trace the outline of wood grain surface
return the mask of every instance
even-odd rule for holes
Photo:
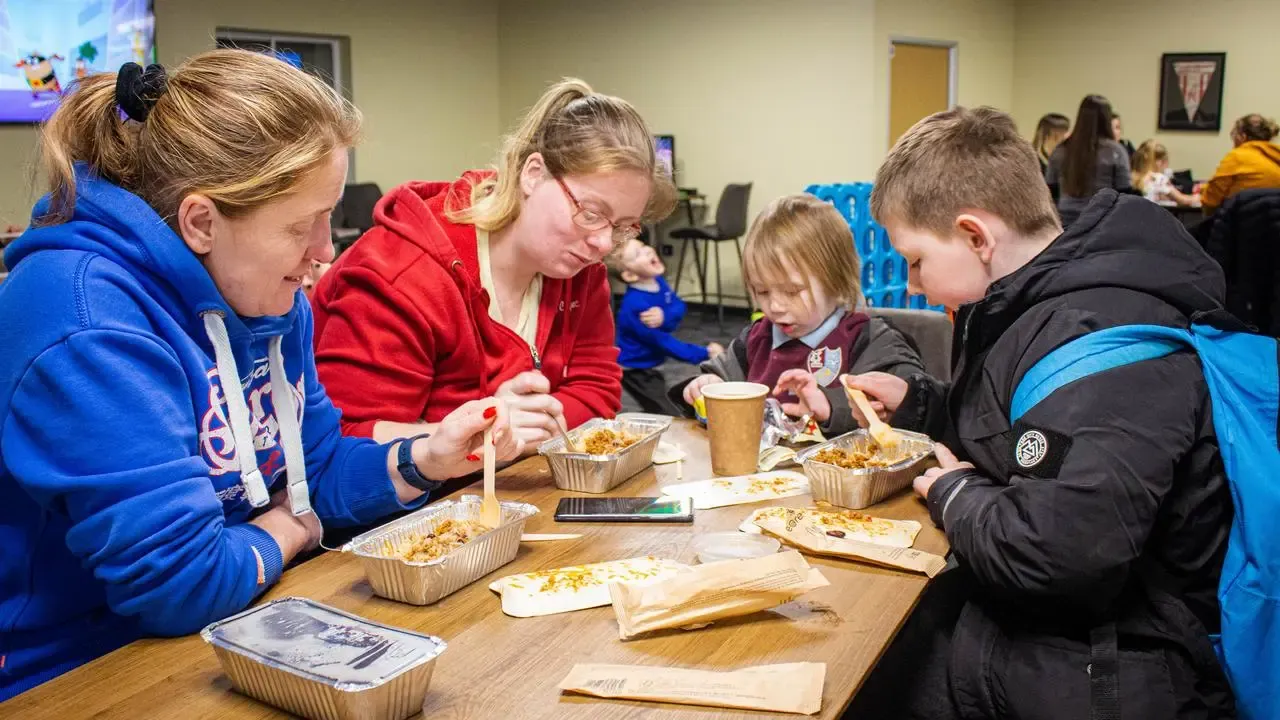
[[[820,567],[831,584],[777,609],[691,631],[674,631],[622,643],[611,607],[524,619],[505,616],[488,582],[508,574],[651,554],[693,563],[690,541],[701,532],[733,530],[758,504],[697,511],[694,524],[561,524],[551,518],[559,499],[567,494],[555,488],[545,462],[536,456],[498,474],[499,498],[533,503],[542,511],[526,524],[526,533],[581,532],[579,539],[522,544],[515,561],[430,607],[416,607],[374,597],[355,556],[332,551],[287,571],[265,599],[296,595],[310,598],[382,623],[441,636],[449,645],[438,661],[425,704],[426,717],[512,720],[664,718],[676,719],[789,717],[770,713],[597,699],[560,694],[556,686],[576,662],[678,666],[713,670],[798,661],[827,663],[821,718],[837,718],[918,600],[927,582],[922,576],[839,560],[808,557],[809,563]],[[198,636],[138,641],[0,705],[0,718],[75,718],[250,719],[286,717],[284,713],[234,692],[210,648]],[[689,452],[679,481],[675,465],[650,467],[609,494],[619,496],[658,495],[660,486],[710,477],[708,445],[703,430],[691,422],[677,421],[665,437]],[[877,516],[917,520],[925,526],[914,547],[939,554],[948,550],[944,536],[932,526],[922,502],[905,492],[867,511]],[[812,503],[808,495],[776,502],[801,508]],[[479,494],[478,484],[463,492]]]

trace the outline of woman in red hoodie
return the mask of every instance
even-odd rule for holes
[[[511,410],[510,422],[526,453],[554,434],[558,418],[572,428],[596,416],[612,417],[620,407],[621,386],[606,270],[600,261],[617,245],[637,236],[642,222],[669,214],[674,202],[671,185],[657,165],[650,132],[635,108],[619,98],[594,93],[584,82],[570,79],[550,87],[505,143],[494,171],[470,171],[453,183],[412,182],[392,190],[375,208],[375,225],[325,275],[313,293],[318,374],[335,404],[342,409],[345,433],[386,439],[428,432],[451,411],[469,400],[495,395],[506,400]]]

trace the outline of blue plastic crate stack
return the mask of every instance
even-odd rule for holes
[[[842,183],[823,185],[810,185],[805,191],[833,204],[849,225],[855,240],[855,247],[861,259],[862,273],[862,289],[868,306],[878,307],[944,310],[941,306],[928,306],[923,295],[909,296],[907,288],[908,269],[905,259],[895,251],[889,242],[886,231],[872,219],[869,205],[872,183]]]

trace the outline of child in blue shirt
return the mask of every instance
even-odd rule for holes
[[[683,319],[686,309],[685,304],[664,279],[665,266],[654,249],[634,238],[606,260],[611,275],[629,285],[618,310],[616,342],[620,350],[619,363],[623,369],[622,387],[634,398],[644,411],[673,415],[679,414],[667,398],[666,381],[657,368],[669,358],[696,365],[722,353],[724,348],[715,342],[705,347],[680,341],[672,335]]]

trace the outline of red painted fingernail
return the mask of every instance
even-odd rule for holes
[[[474,454],[469,454],[465,459],[470,462],[477,462],[481,459],[478,455]]]
[[[484,419],[491,419],[496,416],[497,408],[492,406],[484,410],[483,415]]]

